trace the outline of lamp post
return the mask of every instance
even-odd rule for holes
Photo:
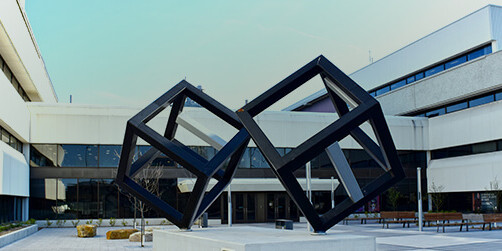
[[[419,223],[418,221],[419,227],[419,231],[422,232],[423,224],[423,216],[422,201],[421,182],[421,167],[417,167],[417,187],[418,209],[418,213]]]

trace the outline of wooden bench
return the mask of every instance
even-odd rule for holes
[[[410,223],[416,223],[417,221],[417,217],[415,216],[415,212],[411,211],[384,211],[380,213],[380,217],[382,220],[382,224],[383,224],[382,228],[385,228],[385,224],[387,224],[387,228],[389,228],[389,224],[394,223],[404,224],[403,225],[403,229],[407,224],[409,228]]]
[[[498,222],[502,222],[502,214],[498,213],[499,214],[493,214],[473,215],[464,215],[464,217],[467,221],[468,226],[467,226],[467,232],[469,224],[470,226],[477,225],[482,225],[482,230],[486,230],[486,225],[488,225],[488,230],[492,231],[492,225],[493,225]]]
[[[460,226],[460,231],[462,231],[463,226],[466,226],[466,231],[468,231],[468,220],[464,219],[462,213],[426,213],[428,214],[424,214],[424,225],[425,227],[425,222],[428,222],[429,227],[431,222],[435,222],[437,227],[437,232],[439,232],[439,228],[441,225],[444,233],[445,231],[445,227],[448,226]]]
[[[492,223],[493,225],[498,222],[502,222],[502,214],[498,213],[493,213],[495,214],[483,214],[483,220],[485,224],[488,224],[488,228],[491,232],[492,228]],[[483,230],[485,229],[485,225],[483,225]]]

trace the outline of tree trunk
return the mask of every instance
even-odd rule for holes
[[[141,221],[141,247],[144,247],[144,241],[145,227],[144,210],[143,206],[144,206],[142,201],[140,201],[140,205]]]
[[[137,206],[137,199],[138,198],[134,197],[134,217],[133,224],[133,228],[136,228],[137,227],[136,220],[137,216],[136,218]]]

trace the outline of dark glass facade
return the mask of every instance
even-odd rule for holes
[[[121,149],[120,145],[79,145],[33,144],[30,165],[33,170],[45,170],[45,177],[38,176],[30,180],[30,217],[37,219],[75,219],[98,218],[131,218],[134,214],[134,201],[118,189],[111,175],[99,177],[97,170],[116,170]],[[270,221],[280,218],[289,218],[297,220],[300,214],[294,203],[285,192],[234,192],[234,216],[237,222]],[[406,179],[397,185],[403,196],[399,207],[404,210],[414,210],[415,204],[413,195],[416,190],[416,166],[425,167],[425,152],[404,151],[399,154],[407,175]],[[384,172],[364,150],[351,150],[343,149],[344,153],[362,187]],[[250,147],[245,152],[236,175],[241,178],[271,178],[275,177],[258,148]],[[184,209],[189,193],[180,193],[177,187],[177,174],[173,174],[167,178],[160,178],[160,197],[179,209]],[[329,179],[337,176],[326,154],[322,153],[311,161],[312,177]],[[314,191],[313,202],[317,211],[322,214],[331,208],[331,195],[329,191]],[[210,217],[226,220],[227,200],[225,192],[208,210]],[[163,154],[152,162],[154,166],[161,166],[164,173],[185,171]],[[389,210],[387,196],[384,194],[375,199],[379,205],[375,207],[369,204],[360,210]],[[217,152],[214,148],[201,146],[189,148],[209,159]],[[93,178],[78,171],[75,175],[58,178],[57,171],[69,170],[96,170],[90,172]],[[341,202],[346,196],[341,185],[335,192],[335,204]],[[138,146],[135,152],[139,155],[146,152],[151,146]],[[290,152],[291,148],[276,148],[281,157]],[[295,175],[299,178],[305,177],[305,169],[301,168]],[[149,211],[146,217],[158,217],[155,211]]]

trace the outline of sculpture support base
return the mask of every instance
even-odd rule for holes
[[[300,250],[376,250],[376,242],[374,237],[350,235],[337,233],[329,233],[325,235],[311,235],[306,231],[279,230],[275,229],[252,227],[221,227],[215,228],[194,229],[192,232],[181,232],[177,230],[154,230],[154,250],[176,250],[197,251],[201,250],[216,251],[280,251],[285,250],[289,251]]]

